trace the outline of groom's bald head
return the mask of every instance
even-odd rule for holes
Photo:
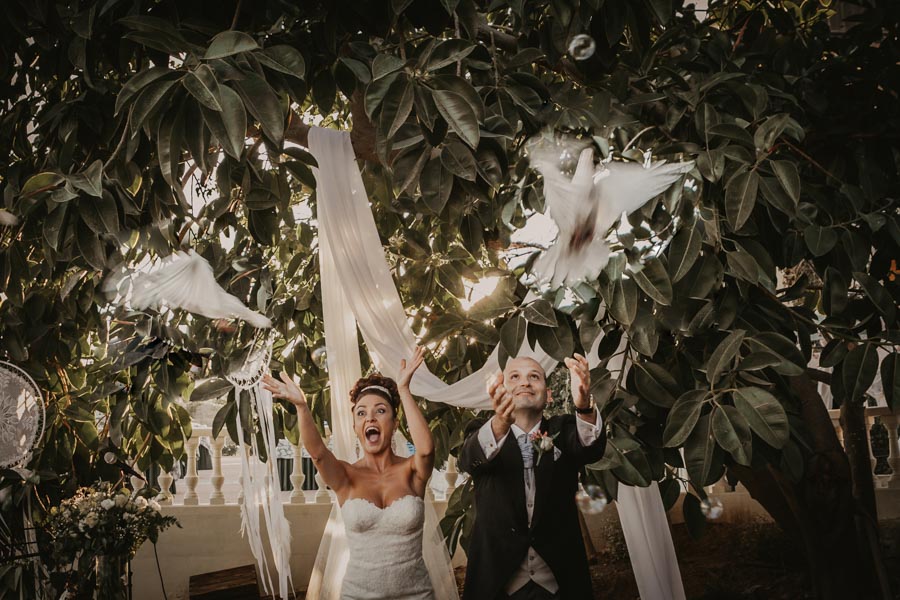
[[[513,397],[516,409],[537,410],[542,411],[549,399],[548,390],[546,384],[546,374],[544,369],[538,361],[529,357],[516,357],[508,360],[503,371],[504,387]]]

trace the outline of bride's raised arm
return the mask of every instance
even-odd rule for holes
[[[303,444],[313,461],[324,482],[338,494],[348,482],[348,477],[343,463],[335,457],[325,444],[315,424],[303,392],[285,373],[281,372],[279,381],[270,375],[264,375],[262,382],[264,388],[272,393],[273,397],[286,399],[297,407],[299,429]]]
[[[410,391],[409,386],[414,373],[424,360],[424,351],[423,347],[417,347],[413,357],[409,360],[401,360],[400,371],[397,382],[398,390],[415,450],[412,462],[413,470],[417,479],[424,483],[427,482],[432,473],[435,455],[434,443],[431,431],[425,418]]]

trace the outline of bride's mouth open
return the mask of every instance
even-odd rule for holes
[[[364,432],[365,438],[370,445],[375,445],[379,442],[381,437],[381,433],[379,429],[371,426],[366,428]]]

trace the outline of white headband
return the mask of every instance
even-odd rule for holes
[[[390,391],[385,387],[378,385],[370,385],[360,390],[359,395],[361,395],[369,390],[377,390],[382,392],[386,394],[390,397],[393,397]]]

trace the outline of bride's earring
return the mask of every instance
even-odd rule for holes
[[[391,449],[394,454],[398,453],[397,452],[396,443],[396,439],[392,434],[391,443]]]
[[[355,442],[355,454],[357,459],[361,458],[360,457],[361,446],[360,445],[359,439],[357,438]]]

